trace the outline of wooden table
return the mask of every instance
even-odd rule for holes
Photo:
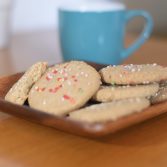
[[[0,167],[67,167],[82,167],[93,166],[98,167],[102,166],[107,167],[121,167],[125,166],[130,167],[167,167],[167,114],[119,132],[102,139],[94,140],[84,138],[64,133],[51,128],[38,125],[0,113]],[[126,61],[126,63],[151,63],[156,62],[167,66],[167,41],[153,38],[143,47],[139,51]],[[36,53],[34,46],[40,45],[41,39],[48,42],[51,45],[44,47],[44,45],[41,49],[45,54],[56,53],[55,49],[55,43],[51,42],[53,39],[52,33],[38,34],[18,36],[14,37],[14,41],[11,47],[19,55],[20,50],[25,50],[29,51],[30,57]],[[7,63],[12,63],[8,54],[9,50],[0,51],[0,58],[2,54],[7,60],[3,62]],[[24,49],[18,47],[20,38],[21,39],[26,42],[26,46],[24,43]],[[10,74],[10,70],[5,72]],[[22,59],[24,61],[28,61],[23,59]]]

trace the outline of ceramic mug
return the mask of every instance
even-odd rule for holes
[[[106,2],[104,3],[95,1],[91,2],[90,1],[86,3],[72,4],[65,6],[61,6],[59,9],[59,25],[60,43],[63,57],[65,61],[74,60],[81,60],[99,63],[104,64],[119,64],[125,59],[136,51],[149,37],[152,31],[153,27],[153,22],[152,18],[148,12],[141,10],[127,10],[125,6],[121,3]],[[142,33],[138,39],[134,44],[128,48],[124,47],[125,36],[125,32],[127,23],[137,17],[143,17],[146,21],[145,27]]]

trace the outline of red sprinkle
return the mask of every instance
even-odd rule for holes
[[[53,78],[47,75],[46,77],[46,81],[47,80],[49,81]]]
[[[43,91],[44,91],[47,89],[45,88],[40,89]]]
[[[56,93],[54,89],[49,89],[49,92],[52,93]]]
[[[36,91],[41,92],[45,91],[47,89],[45,88],[41,88],[37,87],[36,89],[35,87]]]
[[[75,78],[77,77],[73,75],[73,76],[70,77]]]
[[[76,79],[73,81],[77,82],[79,80]]]
[[[61,87],[62,89],[62,85],[60,85],[58,86],[53,89],[49,89],[49,92],[54,93],[56,93]]]
[[[64,95],[63,97],[64,99],[69,100],[71,98],[67,95]]]
[[[67,95],[65,95],[62,97],[66,100],[70,101],[70,103],[74,104],[75,103],[75,99]]]
[[[61,81],[63,79],[61,78],[57,78],[57,81]]]
[[[59,72],[57,70],[53,70],[52,72],[53,74],[57,74]]]

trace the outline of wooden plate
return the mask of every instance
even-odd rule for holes
[[[21,106],[10,103],[5,101],[4,98],[5,95],[13,84],[21,77],[23,73],[19,73],[21,74],[17,74],[10,76],[0,78],[0,111],[6,113],[10,114],[14,116],[22,118],[26,120],[55,128],[66,132],[87,137],[102,137],[135,124],[139,123],[167,112],[167,102],[166,102],[152,106],[140,113],[136,113],[127,117],[125,117],[119,120],[114,122],[110,122],[102,124],[94,124],[80,123],[66,119],[66,118],[59,117],[44,113],[33,109],[28,106]]]

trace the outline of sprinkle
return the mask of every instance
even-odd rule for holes
[[[77,78],[76,80],[75,78],[74,82],[78,82]]]
[[[53,89],[49,89],[49,92],[52,93],[56,93],[61,87],[62,89],[62,85],[60,85],[58,86]]]
[[[45,91],[46,88],[43,88],[40,90]]]
[[[57,81],[61,81],[63,79],[61,78],[57,78]]]
[[[65,72],[62,68],[60,71],[60,74],[65,74]]]
[[[151,82],[147,81],[143,81],[143,84],[149,84]]]
[[[39,92],[42,92],[46,90],[45,86],[44,88],[35,87],[35,90]]]
[[[122,74],[119,75],[121,79],[123,76]]]
[[[44,99],[43,101],[43,105],[46,105],[46,101]]]
[[[65,81],[68,80],[68,77],[65,77],[64,79]]]
[[[88,74],[85,74],[86,79],[88,76]]]
[[[53,77],[51,74],[47,74],[46,79],[48,81],[49,81],[54,78]]]
[[[38,87],[36,85],[35,90],[36,90],[40,87]]]
[[[136,72],[136,69],[134,68],[130,70],[132,71],[130,72]]]
[[[66,100],[70,101],[70,103],[74,104],[75,103],[75,99],[67,95],[65,95],[62,97]]]
[[[53,75],[54,74],[57,74],[59,72],[56,70],[52,70]]]
[[[77,77],[74,75],[70,77],[75,78]]]
[[[137,70],[139,73],[142,69],[143,68],[138,68]]]
[[[79,74],[84,75],[84,72],[83,71]]]
[[[112,67],[111,65],[110,65],[106,67],[107,69]],[[113,66],[113,68],[114,67],[116,66]]]
[[[67,81],[68,86],[69,85],[72,85],[71,81]]]
[[[69,100],[71,98],[67,95],[64,95],[63,97],[64,99]]]

